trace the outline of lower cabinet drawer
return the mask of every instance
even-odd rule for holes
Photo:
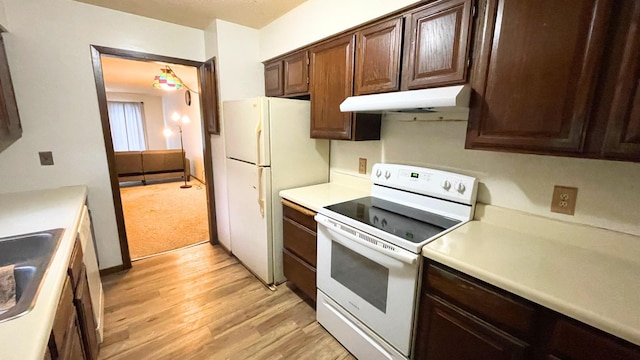
[[[284,276],[304,293],[316,302],[316,270],[292,253],[285,249],[284,248],[283,255]]]
[[[316,233],[311,231],[305,227],[287,218],[283,218],[283,247],[296,255],[309,264],[314,267],[316,266],[317,247],[316,244]]]
[[[640,348],[615,337],[576,321],[565,318],[559,318],[556,322],[553,330],[550,349],[553,354],[559,358],[564,359],[581,359],[588,360],[592,359],[631,360],[635,360],[640,359]]]
[[[423,291],[433,290],[449,301],[499,327],[505,327],[509,330],[514,330],[527,338],[531,334],[535,309],[525,302],[488,287],[478,282],[470,280],[438,265],[429,264],[425,284]]]

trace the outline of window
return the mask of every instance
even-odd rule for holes
[[[144,128],[143,113],[143,103],[139,102],[120,102],[108,101],[108,109],[112,140],[113,141],[114,151],[132,151],[147,150],[147,145],[146,133]]]

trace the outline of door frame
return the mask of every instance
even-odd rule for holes
[[[115,153],[112,142],[107,103],[106,93],[102,69],[101,56],[105,55],[122,59],[152,62],[163,62],[195,67],[198,72],[199,86],[200,113],[203,138],[204,166],[205,174],[209,235],[211,245],[219,245],[217,230],[211,147],[211,138],[205,114],[205,98],[212,96],[216,98],[212,101],[217,105],[217,94],[204,94],[209,90],[202,83],[203,78],[201,70],[204,63],[195,61],[146,53],[94,45],[90,45],[94,76],[106,153],[115,212],[116,221],[121,252],[122,266],[118,266],[112,269],[105,269],[108,273],[131,268],[132,265],[125,228],[124,216],[115,160]],[[216,105],[214,111],[218,111]]]

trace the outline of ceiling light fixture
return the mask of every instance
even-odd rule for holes
[[[154,79],[153,86],[155,88],[166,90],[176,90],[181,89],[184,85],[183,81],[177,76],[169,66],[165,66],[165,68],[160,70],[162,71],[156,75]]]

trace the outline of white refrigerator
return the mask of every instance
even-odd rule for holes
[[[284,189],[329,182],[329,140],[310,139],[310,101],[262,97],[243,100],[223,102],[223,115],[227,172],[227,183],[231,246],[231,252],[253,273],[267,285],[285,282],[282,261],[283,242],[282,231],[282,207],[278,193]]]

